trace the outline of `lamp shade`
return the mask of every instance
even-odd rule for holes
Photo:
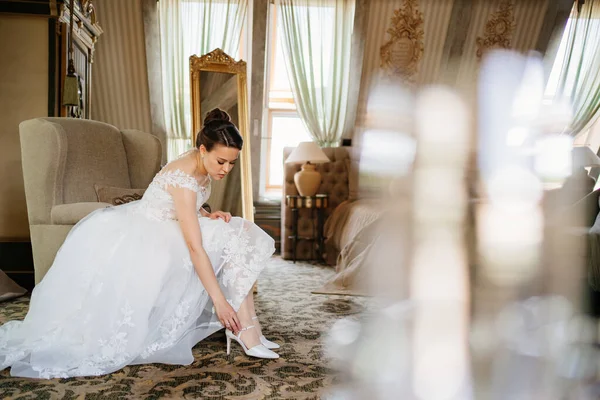
[[[301,142],[292,152],[286,160],[285,163],[302,163],[309,162],[314,164],[321,163],[325,163],[330,162],[330,160],[316,143],[312,142]]]

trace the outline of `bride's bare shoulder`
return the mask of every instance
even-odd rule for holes
[[[193,175],[196,168],[196,161],[195,152],[191,151],[170,162],[162,168],[161,173],[178,170],[182,171],[188,174]]]

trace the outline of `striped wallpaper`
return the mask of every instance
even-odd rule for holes
[[[403,5],[404,0],[370,0],[369,9],[363,69],[357,119],[359,125],[365,122],[368,94],[372,88],[379,84],[385,75],[381,68],[380,47],[390,38],[386,31],[391,27],[391,19],[395,10],[399,9]],[[424,51],[415,80],[417,84],[426,84],[435,82],[438,77],[446,35],[450,20],[454,0],[420,0],[418,9],[423,15],[424,21],[423,25],[424,33],[423,43]]]
[[[104,31],[97,43],[92,71],[93,76],[92,105],[92,119],[112,124],[122,129],[136,129],[151,133],[152,127],[146,58],[144,27],[142,13],[142,0],[97,0],[94,4],[97,10],[98,20]]]
[[[363,126],[366,120],[368,97],[370,90],[381,81],[384,75],[380,67],[380,49],[390,36],[385,32],[390,28],[393,12],[402,6],[404,0],[370,0],[369,4],[368,25],[357,119],[358,126]],[[418,7],[424,18],[424,53],[419,66],[419,73],[414,77],[417,84],[422,85],[440,82],[446,65],[442,65],[442,59],[453,6],[455,0],[418,0]],[[477,71],[479,62],[476,56],[476,38],[483,34],[485,25],[491,14],[497,10],[500,0],[480,0],[474,2],[465,45],[458,69],[458,82],[472,82]],[[525,1],[513,0],[515,7],[515,16],[516,28],[513,35],[512,47],[521,51],[535,48],[544,17],[550,0]],[[462,21],[455,21],[451,23],[462,23]]]
[[[515,21],[516,27],[512,36],[512,48],[524,52],[529,50],[535,48],[540,30],[547,10],[548,4],[550,0],[526,1],[521,1],[513,0],[515,15]],[[477,2],[474,6],[469,32],[467,37],[459,71],[458,81],[463,83],[471,79],[477,73],[479,64],[476,54],[477,50],[476,41],[477,37],[482,35],[489,17],[497,10],[501,0],[487,0]]]

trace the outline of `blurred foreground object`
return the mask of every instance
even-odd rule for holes
[[[593,346],[594,322],[583,316],[582,301],[586,283],[585,262],[573,252],[574,241],[566,240],[570,222],[556,217],[557,209],[550,213],[542,207],[549,190],[562,187],[573,171],[573,138],[563,133],[572,113],[542,106],[544,84],[542,62],[537,54],[524,55],[508,51],[493,51],[482,64],[478,93],[478,136],[479,194],[474,200],[477,232],[477,254],[473,295],[474,313],[471,325],[472,355],[476,398],[497,399],[584,399],[590,382],[594,382],[597,353]]]
[[[410,399],[414,398],[469,399],[471,387],[468,354],[468,274],[464,238],[464,221],[467,202],[465,172],[469,147],[469,132],[470,120],[466,106],[458,95],[445,87],[432,87],[423,90],[416,98],[414,123],[396,124],[396,129],[386,124],[365,130],[365,141],[385,137],[377,152],[375,142],[366,145],[361,162],[361,172],[369,171],[374,182],[373,175],[390,177],[387,194],[389,202],[385,223],[377,234],[377,240],[369,253],[371,267],[369,291],[381,301],[381,309],[362,324],[352,320],[342,320],[334,326],[327,340],[327,350],[348,383],[335,388],[324,397],[334,399]],[[389,101],[394,92],[389,89],[378,92],[378,102],[389,106],[378,109],[379,121],[399,120],[398,115],[390,106],[399,103]],[[398,144],[396,153],[386,143]],[[386,111],[390,113],[390,118],[385,118]],[[400,89],[395,95],[403,95]]]
[[[571,232],[569,222],[586,219],[578,209],[566,221],[563,213],[549,213],[543,206],[548,190],[562,187],[580,165],[571,137],[563,134],[571,114],[569,110],[543,106],[544,77],[540,56],[500,50],[489,52],[481,65],[477,102],[478,115],[474,118],[460,96],[444,86],[422,89],[416,97],[406,96],[404,90],[386,86],[373,101],[381,107],[369,111],[364,136],[361,176],[379,190],[387,186],[381,176],[393,177],[385,195],[391,200],[385,221],[374,234],[378,239],[368,253],[371,266],[368,289],[378,307],[361,321],[346,319],[335,324],[326,340],[326,352],[340,373],[340,384],[323,395],[328,399],[592,399],[599,355],[595,347],[598,324],[587,315],[583,298],[589,285],[585,260],[579,253],[581,244],[561,239]],[[467,181],[470,152],[476,147],[477,180]],[[376,136],[398,146],[397,152],[376,141],[368,141]],[[477,126],[477,145],[471,142],[470,127]],[[391,101],[396,95],[404,101]],[[590,224],[582,230],[588,235]]]

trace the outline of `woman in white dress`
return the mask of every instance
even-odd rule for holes
[[[189,364],[193,362],[192,347],[205,338],[226,326],[228,355],[231,340],[237,341],[248,355],[263,358],[278,358],[277,354],[271,350],[280,347],[262,336],[254,308],[252,288],[259,274],[274,251],[274,240],[252,223],[220,211],[209,213],[201,208],[210,195],[210,180],[224,178],[233,168],[243,144],[241,135],[226,113],[217,109],[208,113],[194,149],[164,167],[155,177],[140,201],[94,211],[72,229],[58,253],[50,270],[32,294],[28,314],[23,321],[11,321],[0,327],[0,370],[10,366],[12,376],[46,378],[100,375],[110,373],[127,365],[148,363]]]

